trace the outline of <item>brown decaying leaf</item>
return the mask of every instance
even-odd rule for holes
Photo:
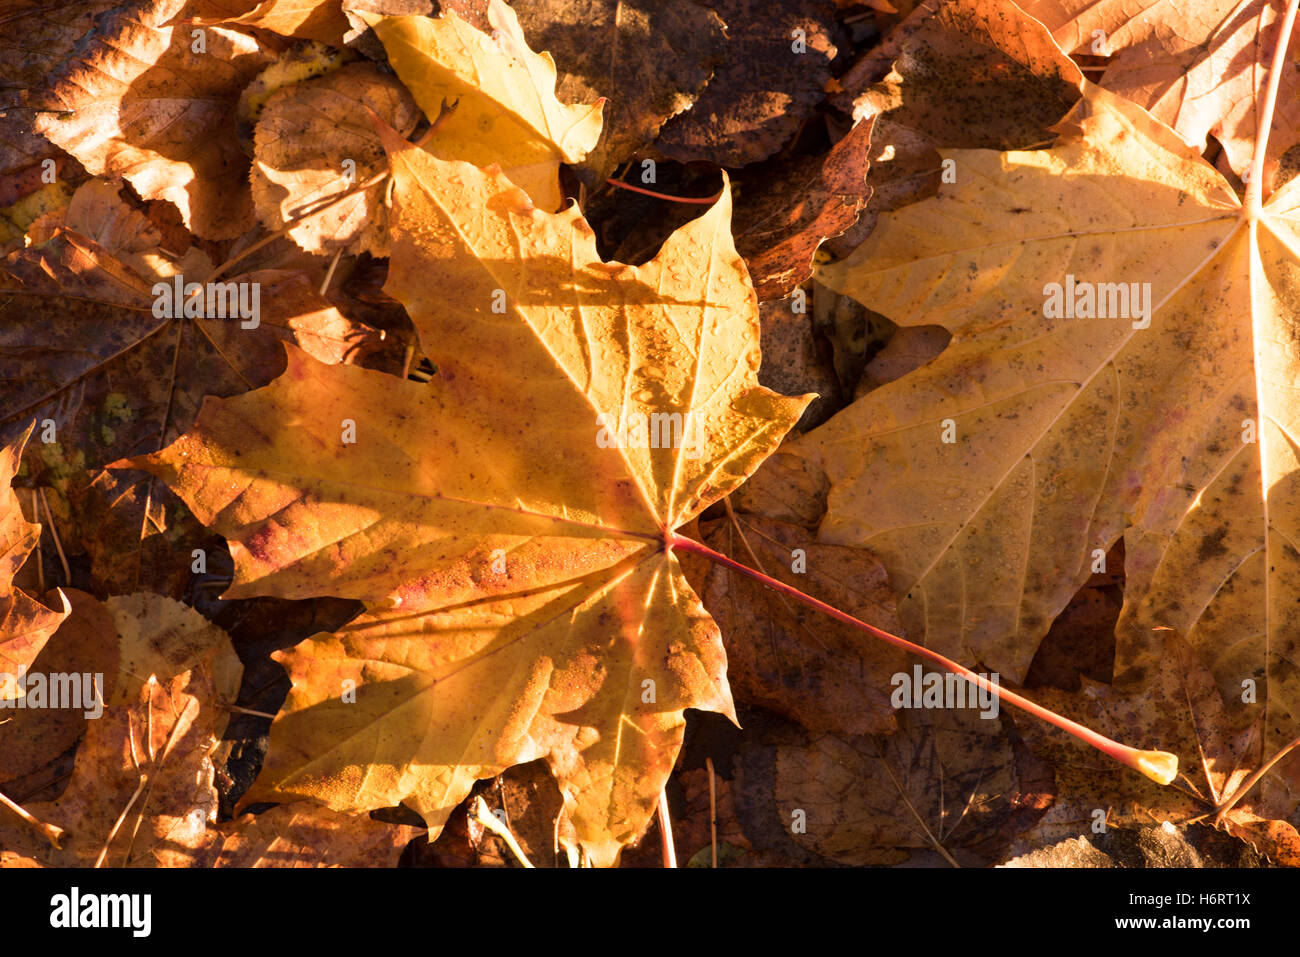
[[[738,699],[783,714],[814,732],[834,731],[846,734],[889,733],[896,729],[895,711],[890,705],[890,678],[905,668],[906,655],[899,649],[825,618],[816,612],[723,567],[711,564],[700,596],[721,629],[727,652],[729,680]],[[866,551],[818,544],[813,533],[801,526],[743,513],[704,524],[705,542],[725,554],[890,632],[900,632],[884,570]]]
[[[777,747],[775,801],[796,842],[831,860],[860,867],[896,864],[923,850],[930,864],[981,864],[996,860],[1013,837],[1037,821],[1052,802],[1051,772],[1022,745],[1014,744],[997,719],[985,719],[973,708],[900,711],[898,733],[885,737],[823,735],[806,744],[793,743]]]
[[[96,15],[116,5],[113,0],[85,0],[71,4],[54,5],[42,0],[9,0],[0,14],[0,60],[6,66],[0,80],[0,110],[23,103],[25,94],[40,87],[47,77],[60,65],[83,35],[91,29]]]
[[[95,637],[101,645],[114,646],[121,635],[121,662],[108,708],[87,726],[67,788],[55,801],[30,803],[26,809],[39,819],[67,831],[61,848],[51,848],[41,837],[6,815],[0,822],[1,866],[226,867],[393,866],[404,845],[420,832],[416,828],[390,825],[317,807],[291,804],[217,826],[211,752],[227,719],[218,702],[233,700],[242,670],[225,633],[185,606],[148,594],[110,600],[107,617],[83,617],[82,628],[104,628]],[[49,721],[52,711],[32,712]]]
[[[160,281],[174,288],[174,276],[183,270],[185,281],[201,281],[212,268],[194,249],[178,262],[150,245],[157,232],[102,181],[79,188],[67,219],[108,246],[71,232],[9,256],[0,271],[0,374],[11,386],[0,405],[0,435],[13,436],[30,421],[54,420],[55,442],[32,444],[27,451],[37,480],[56,489],[72,511],[64,516],[74,524],[61,529],[70,546],[90,551],[96,578],[107,591],[129,591],[147,585],[177,595],[189,574],[192,547],[212,548],[187,521],[187,514],[166,491],[97,469],[120,455],[161,447],[189,426],[204,394],[236,394],[271,380],[284,367],[280,341],[292,341],[327,362],[356,361],[378,343],[376,332],[346,318],[294,271],[264,270],[228,277],[232,283],[257,284],[260,312],[255,328],[245,328],[243,318],[161,317],[154,315],[154,284]]]
[[[858,398],[870,391],[884,385],[920,368],[940,354],[952,339],[951,332],[940,326],[909,326],[896,329],[887,343],[866,365],[856,387],[854,397]]]
[[[208,660],[175,677],[143,683],[130,703],[105,709],[102,717],[90,724],[78,750],[74,774],[63,794],[53,802],[28,804],[27,810],[39,819],[68,831],[61,848],[51,848],[11,818],[0,822],[0,841],[6,849],[18,851],[49,866],[93,866],[102,859],[106,866],[183,866],[188,856],[203,845],[209,820],[215,820],[216,792],[212,785],[213,767],[209,755],[225,722],[225,714],[212,705],[217,694],[210,662],[219,652],[210,648]]]
[[[388,210],[384,204],[385,181],[326,206],[321,212],[307,216],[307,212],[365,183],[388,166],[371,116],[375,116],[405,136],[411,132],[421,114],[403,85],[369,63],[353,63],[314,80],[281,88],[267,100],[256,126],[254,161],[251,176],[253,199],[259,217],[268,230],[277,231],[292,221],[289,235],[309,253],[366,252],[380,259],[389,256]]]
[[[1300,866],[1300,840],[1293,825],[1278,817],[1290,813],[1286,803],[1270,805],[1267,792],[1256,790],[1237,795],[1252,768],[1258,767],[1262,758],[1258,725],[1234,731],[1227,708],[1210,671],[1186,642],[1168,630],[1164,635],[1164,652],[1156,679],[1139,693],[1125,693],[1111,686],[1085,678],[1079,692],[1040,688],[1032,693],[1035,700],[1106,735],[1126,734],[1178,755],[1184,772],[1178,788],[1160,788],[1137,776],[1124,773],[1047,726],[1015,716],[1029,743],[1053,764],[1062,807],[1078,809],[1053,829],[1045,819],[1049,835],[1083,831],[1095,834],[1098,810],[1107,827],[1135,827],[1160,819],[1178,824],[1212,815],[1215,808],[1236,795],[1240,801],[1223,816],[1221,827],[1282,866]]]
[[[30,666],[69,611],[67,600],[61,597],[61,610],[57,611],[47,608],[13,585],[14,578],[37,543],[41,526],[26,520],[11,483],[17,471],[26,433],[11,444],[0,449],[0,672],[12,677]],[[15,680],[6,680],[0,694],[5,699],[22,697]]]
[[[767,0],[718,0],[712,5],[728,26],[727,56],[691,110],[667,121],[654,145],[656,151],[683,162],[700,160],[734,168],[768,158],[791,139],[824,96],[824,88],[836,50],[830,39],[833,23],[833,7],[825,0],[796,0],[783,6],[780,16],[774,16]]]
[[[63,589],[71,610],[30,666],[29,674],[99,674],[104,676],[102,692],[106,699],[113,692],[118,670],[118,650],[111,613],[97,598],[75,589]],[[14,708],[0,711],[0,783],[24,776],[49,763],[73,746],[85,732],[88,719],[85,712],[94,710],[88,702],[86,708]]]
[[[603,136],[578,169],[588,172],[593,186],[656,137],[665,121],[690,108],[725,55],[727,31],[716,12],[692,0],[517,0],[511,5],[532,45],[553,55],[561,76],[556,92],[564,102],[577,103],[608,97]]]
[[[734,229],[737,247],[744,257],[760,300],[782,299],[812,275],[814,255],[823,241],[840,235],[856,222],[872,193],[868,183],[869,154],[874,117],[865,117],[823,157],[806,158],[774,176],[764,176],[754,181],[737,208]]]
[[[684,792],[684,813],[673,816],[674,841],[677,847],[679,862],[690,862],[706,867],[711,866],[715,830],[718,850],[719,866],[727,866],[737,850],[749,850],[754,846],[741,826],[735,806],[735,782],[715,769],[712,778],[712,803],[710,792],[710,775],[707,768],[696,768],[680,772],[674,777]]]
[[[833,347],[815,328],[807,299],[797,292],[795,296],[784,300],[769,300],[760,304],[761,338],[763,360],[759,380],[765,386],[783,394],[815,393],[818,397],[808,407],[796,427],[796,431],[803,431],[821,424],[843,404],[840,400],[841,391],[834,364]]]

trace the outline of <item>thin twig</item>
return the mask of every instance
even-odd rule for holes
[[[45,493],[45,489],[42,485],[37,490],[46,514],[52,539],[54,541],[63,571],[65,584],[71,585],[71,576],[69,567]]]
[[[933,847],[952,867],[960,869],[960,865],[939,839],[935,836],[910,800],[887,760],[876,745],[880,760],[880,765],[890,778],[904,804],[912,815]]]
[[[121,812],[107,836],[93,867],[98,868],[102,867],[112,841],[115,837],[130,810],[144,790],[149,779],[148,774],[141,774],[136,789]],[[126,853],[129,855],[129,845]]]
[[[711,866],[716,869],[718,865],[718,858],[716,816],[715,772],[711,757],[706,757],[706,766],[709,778],[710,822],[711,850]]]
[[[54,848],[60,848],[65,831],[59,827],[40,820],[0,792],[0,805],[7,808],[45,837]]]
[[[225,710],[236,713],[274,720],[276,715],[239,706],[218,701],[218,706]]]
[[[665,868],[676,868],[677,866],[671,822],[665,789],[660,792],[658,803],[659,822],[662,842],[663,864]]]
[[[343,252],[342,245],[337,251],[329,267],[318,292],[321,297],[324,297],[333,277],[335,270]]]
[[[1213,823],[1216,827],[1220,825],[1224,816],[1242,799],[1275,764],[1300,745],[1300,737],[1297,737],[1284,746],[1258,769],[1245,779],[1229,798],[1217,807]]]
[[[35,543],[35,557],[36,571],[38,582],[38,593],[42,595],[46,592],[43,565],[43,551],[40,537],[38,536]]]
[[[472,803],[472,811],[475,818],[481,825],[491,831],[503,840],[511,852],[523,867],[530,869],[534,867],[528,859],[509,828],[488,809],[486,803],[481,796],[476,795]]]

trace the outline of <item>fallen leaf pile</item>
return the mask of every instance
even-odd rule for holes
[[[132,0],[47,14],[20,2],[5,17],[31,39],[0,50],[0,591],[0,867],[659,866],[1021,866],[1173,860],[1260,867],[1300,862],[1300,403],[1300,171],[1294,55],[1280,0],[1239,0],[1193,16],[1166,4],[953,0],[915,5],[819,0],[460,0],[415,8],[369,0],[246,3]],[[1178,756],[1182,774],[1161,788],[1040,720],[983,698],[923,698],[928,664],[801,600],[796,591],[946,656],[1107,737]]]

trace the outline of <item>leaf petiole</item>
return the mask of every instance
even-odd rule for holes
[[[935,652],[864,622],[791,586],[742,564],[695,540],[669,532],[666,537],[667,551],[679,550],[699,555],[740,574],[745,575],[773,590],[797,600],[833,618],[935,664],[996,695],[1001,701],[1014,706],[1068,733],[1124,765],[1140,772],[1157,783],[1168,786],[1175,778],[1178,770],[1178,758],[1169,752],[1137,749],[1117,742],[992,682],[962,665]]]

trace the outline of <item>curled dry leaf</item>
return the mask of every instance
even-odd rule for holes
[[[826,156],[802,160],[775,177],[766,177],[752,185],[757,196],[748,196],[738,207],[734,225],[737,247],[744,257],[760,300],[782,299],[812,275],[814,255],[823,241],[840,235],[853,225],[872,194],[868,183],[869,153],[874,117],[868,117],[860,121]]]
[[[293,221],[289,234],[306,252],[321,253],[340,249],[349,254],[367,252],[379,258],[388,257],[388,212],[384,204],[385,183],[382,179],[368,189],[327,205],[321,212],[308,215],[309,211],[362,185],[388,167],[373,121],[373,114],[405,136],[414,128],[420,113],[401,83],[369,64],[348,64],[318,79],[283,87],[267,100],[256,127],[252,190],[259,219],[272,232]]]
[[[165,671],[131,686],[124,673],[117,678],[116,691],[121,704],[105,708],[97,720],[88,723],[86,735],[78,749],[73,776],[58,800],[28,804],[29,813],[68,832],[60,848],[51,848],[43,839],[9,817],[0,822],[0,845],[50,866],[93,866],[100,861],[109,866],[183,866],[188,855],[205,844],[208,822],[214,822],[217,804],[210,754],[225,723],[225,713],[214,706],[217,699],[234,700],[242,670],[226,635],[189,608],[154,596],[140,596],[141,609],[158,600],[167,603],[152,617],[159,630],[145,636],[142,643],[169,646],[168,629],[179,627],[204,637],[204,646],[195,648],[188,670],[170,676]]]
[[[339,49],[315,42],[306,42],[297,45],[279,57],[242,90],[236,108],[236,134],[242,150],[251,158],[255,153],[254,131],[263,110],[270,98],[286,87],[324,76],[357,59],[357,55],[348,49]]]
[[[93,687],[83,682],[72,705],[47,702],[39,709],[15,709],[0,727],[0,781],[33,772],[77,742],[87,728],[88,717],[97,717],[96,699],[111,707],[131,703],[152,676],[164,682],[191,669],[199,660],[206,659],[218,693],[226,700],[233,700],[238,690],[242,668],[224,632],[190,608],[164,596],[148,593],[112,597],[103,602],[82,591],[67,589],[71,611],[30,669],[28,674],[92,676],[97,685]]]
[[[287,373],[270,386],[233,401],[208,400],[194,431],[163,452],[132,462],[164,478],[202,519],[229,539],[237,577],[228,595],[339,596],[367,601],[367,613],[336,634],[319,636],[281,657],[295,683],[250,800],[295,794],[354,811],[409,801],[435,832],[477,779],[544,756],[560,784],[567,819],[592,860],[607,865],[644,830],[678,752],[687,706],[733,714],[718,631],[687,583],[663,536],[736,488],[777,444],[811,398],[782,398],[756,385],[758,306],[728,232],[729,196],[669,238],[656,259],[638,268],[600,262],[591,230],[575,208],[548,215],[500,173],[442,160],[396,141],[389,147],[396,183],[393,258],[387,290],[405,305],[438,372],[427,386],[353,368],[327,367],[292,349]],[[678,440],[653,443],[625,437],[653,414],[681,424]],[[338,696],[344,680],[356,682],[355,704]],[[355,442],[342,442],[345,418],[355,427]]]
[[[190,22],[201,25],[225,24],[263,29],[287,37],[310,40],[334,46],[341,46],[350,27],[339,0],[238,0],[191,0],[185,11],[185,18]]]
[[[252,223],[252,206],[245,182],[248,166],[235,138],[228,134],[240,92],[278,52],[248,34],[218,26],[203,29],[204,51],[196,53],[190,31],[173,23],[185,0],[136,0],[96,20],[95,28],[31,103],[39,110],[34,129],[78,159],[94,175],[126,179],[143,199],[166,199],[178,208],[186,226],[199,236],[211,239],[232,238],[245,232]]]
[[[797,0],[783,5],[780,16],[773,16],[767,0],[718,0],[711,4],[728,26],[727,56],[691,109],[667,122],[653,147],[663,154],[683,162],[704,161],[734,168],[769,158],[794,136],[822,99],[836,49],[830,39],[834,26],[832,5],[824,0]]]
[[[70,611],[67,600],[60,595],[62,606],[58,611],[47,608],[13,585],[14,578],[37,543],[41,526],[26,520],[11,484],[16,472],[27,433],[11,444],[0,449],[0,672],[12,676],[31,665],[47,641]],[[9,701],[22,695],[15,682],[6,681],[0,696]]]
[[[391,866],[418,828],[390,825],[317,807],[290,805],[216,825],[217,800],[211,755],[226,719],[219,703],[234,700],[243,670],[226,634],[188,606],[148,593],[111,599],[103,605],[78,592],[79,634],[73,636],[84,653],[89,631],[101,647],[116,647],[121,663],[107,677],[109,703],[95,721],[82,722],[85,732],[67,788],[57,800],[29,804],[26,809],[38,818],[68,832],[59,850],[9,817],[0,820],[0,847],[7,853],[0,866],[69,866],[174,867]],[[61,708],[29,713],[39,721],[58,723]],[[93,659],[83,658],[76,671],[82,672]],[[0,742],[8,729],[0,725]]]
[[[511,5],[528,37],[554,57],[561,74],[557,93],[565,102],[588,102],[602,96],[609,98],[602,137],[581,165],[595,184],[603,181],[615,167],[655,139],[665,121],[690,108],[724,57],[727,43],[726,28],[717,13],[694,0],[516,0]]]
[[[1260,64],[1268,64],[1279,38],[1285,7],[1269,0],[1202,0],[1190,6],[1167,0],[1142,0],[1136,4],[1120,0],[1019,0],[1019,5],[1048,28],[1063,50],[1073,54],[1104,55],[1110,58],[1098,83],[1142,106],[1179,132],[1188,143],[1203,151],[1211,134],[1221,143],[1234,172],[1241,176],[1250,168],[1268,73]],[[1300,83],[1294,68],[1283,69],[1268,140],[1266,173],[1276,169],[1277,159],[1300,138]],[[1286,62],[1294,65],[1297,47],[1293,38]]]
[[[31,674],[96,674],[104,676],[100,692],[106,700],[112,694],[118,673],[119,653],[111,614],[105,605],[93,596],[79,590],[70,588],[61,590],[68,601],[69,612],[27,670]],[[9,708],[0,713],[0,782],[6,782],[28,775],[59,757],[77,742],[85,732],[89,714],[95,711],[93,701],[84,701],[80,707],[30,709],[25,707]],[[9,666],[0,664],[0,670],[14,674]]]
[[[441,159],[464,160],[482,168],[495,163],[544,210],[558,210],[562,201],[558,175],[560,163],[579,163],[595,145],[601,133],[603,99],[589,105],[563,105],[555,96],[555,64],[548,53],[534,53],[528,46],[514,12],[501,0],[492,0],[487,11],[494,32],[490,35],[472,27],[451,10],[436,19],[419,16],[382,18],[372,15],[364,16],[385,46],[390,64],[430,121],[438,120],[445,104],[456,103],[454,111],[444,117],[426,149]]]

